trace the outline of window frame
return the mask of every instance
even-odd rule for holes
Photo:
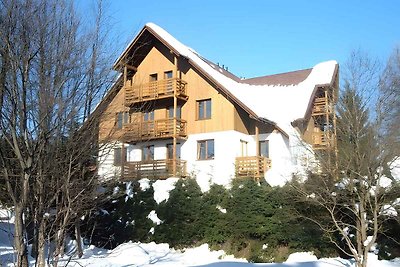
[[[166,117],[170,119],[174,118],[173,115],[173,109],[174,107],[172,106],[170,106],[166,108],[167,117],[166,115]],[[181,119],[182,113],[182,106],[178,105],[177,106],[177,117],[175,118],[180,119]],[[172,111],[172,115],[171,113]]]
[[[206,120],[211,119],[212,115],[212,100],[213,99],[210,98],[206,99],[196,100],[196,120]],[[201,109],[201,106],[204,102],[203,112],[203,116],[202,117],[200,113]]]
[[[171,70],[167,71],[165,71],[164,74],[164,79],[172,79],[173,77],[173,71]],[[171,77],[168,77],[169,73]]]
[[[124,124],[128,124],[130,119],[130,115],[128,111],[123,111],[121,112],[117,112],[116,114],[116,118],[115,125],[117,129],[122,129]]]
[[[114,156],[113,165],[119,167],[123,165],[123,163],[127,162],[127,148],[125,147],[116,147],[118,148],[114,148]],[[123,160],[123,149],[125,152],[125,160]]]
[[[148,146],[143,146],[142,151],[142,161],[154,161],[154,157],[155,147],[154,145],[146,145]],[[152,153],[149,153],[150,152]]]
[[[143,116],[143,121],[146,122],[150,121],[154,121],[154,116],[155,116],[154,112],[155,114],[154,110],[150,110],[148,111],[144,111],[142,112]]]
[[[154,82],[158,81],[158,73],[151,73],[153,74],[149,74],[149,82]]]
[[[173,143],[167,143],[166,146],[166,159],[170,160],[173,159]],[[181,145],[182,144],[178,143],[176,145],[176,150],[177,158],[175,159],[181,159]],[[171,156],[170,158],[170,153],[168,152],[170,152],[169,148],[171,148]]]
[[[215,158],[215,143],[214,139],[207,139],[203,140],[198,140],[197,143],[197,160],[214,160]],[[210,145],[209,145],[212,141],[212,155],[213,156],[209,157],[209,151]],[[204,159],[201,152],[201,145],[204,144]]]
[[[269,140],[260,140],[259,143],[259,150],[258,155],[261,156],[268,158],[270,158],[270,149]],[[266,150],[267,154],[266,152],[267,155],[263,155],[262,146],[262,144],[266,144],[267,152]]]

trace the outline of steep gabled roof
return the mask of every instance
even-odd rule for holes
[[[334,81],[338,66],[336,61],[329,61],[318,64],[311,69],[297,71],[242,80],[226,70],[205,59],[192,49],[184,45],[159,26],[152,23],[147,23],[140,33],[128,46],[114,64],[114,68],[117,69],[123,64],[123,60],[128,57],[136,45],[136,49],[140,49],[139,38],[148,39],[147,33],[155,37],[175,54],[186,58],[192,66],[210,80],[218,89],[222,91],[227,98],[235,103],[245,110],[250,116],[261,121],[267,121],[280,127],[286,130],[294,120],[305,117],[313,99],[316,90],[319,86],[332,85]]]

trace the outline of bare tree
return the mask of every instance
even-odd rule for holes
[[[293,184],[307,205],[317,205],[322,213],[314,217],[305,215],[320,226],[335,245],[345,254],[354,258],[358,267],[366,267],[368,259],[368,255],[382,230],[383,223],[389,218],[397,216],[395,200],[400,193],[399,182],[392,178],[389,167],[399,151],[393,143],[393,132],[399,133],[399,124],[391,124],[394,122],[386,119],[382,109],[379,85],[381,81],[379,64],[364,54],[356,53],[351,57],[345,77],[337,109],[337,127],[338,157],[335,163],[320,162],[331,165],[321,169],[326,170],[321,174],[312,174],[309,180],[303,184]],[[397,131],[386,131],[385,126],[395,127]]]
[[[96,197],[96,185],[95,172],[97,149],[97,117],[87,119],[94,103],[111,82],[108,64],[104,64],[109,58],[104,51],[104,25],[102,3],[98,2],[98,11],[95,17],[95,30],[85,29],[74,9],[73,2],[67,1],[23,0],[5,0],[0,2],[0,135],[2,148],[0,152],[0,176],[4,181],[8,196],[15,210],[15,249],[17,253],[17,266],[28,266],[27,255],[27,242],[33,242],[33,256],[36,257],[38,266],[45,266],[45,241],[55,241],[56,247],[55,251],[51,256],[53,265],[57,265],[58,258],[63,254],[65,237],[70,226],[75,224],[84,211],[91,208]],[[27,229],[28,223],[31,230],[29,236]]]

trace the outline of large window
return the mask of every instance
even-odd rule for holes
[[[210,140],[204,140],[198,141],[197,148],[197,159],[200,160],[207,160],[214,159],[214,140],[212,139]]]
[[[123,124],[125,124],[129,122],[129,112],[118,112],[116,115],[116,126],[118,129],[122,129]]]
[[[173,106],[169,106],[171,107],[168,107],[168,118],[173,118],[174,116],[174,111]],[[181,117],[181,106],[177,106],[176,115],[176,116],[179,120]]]
[[[269,158],[269,141],[267,140],[263,141],[259,141],[260,156],[262,156],[268,158]]]
[[[126,161],[127,155],[127,149],[125,146],[122,150],[122,148],[115,148],[114,151],[114,165],[116,166],[120,166]],[[123,162],[122,158],[123,160],[123,154],[124,152],[125,158]]]
[[[198,100],[197,103],[197,118],[198,120],[209,119],[211,118],[211,99],[208,99],[204,100]]]
[[[167,149],[167,153],[166,158],[169,159],[173,159],[173,144],[168,144],[166,145]],[[181,157],[181,147],[180,143],[177,143],[176,146],[176,159],[180,159]]]
[[[154,160],[154,145],[150,145],[143,147],[143,161],[149,161]]]

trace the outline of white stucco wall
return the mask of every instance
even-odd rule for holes
[[[241,140],[247,142],[247,156],[256,156],[256,141],[255,136],[248,135],[235,131],[222,131],[220,132],[214,132],[190,135],[187,140],[181,140],[177,142],[181,144],[181,159],[187,161],[187,170],[188,174],[196,179],[203,191],[208,190],[211,183],[221,184],[228,187],[235,175],[235,158],[242,156],[241,144]],[[281,185],[285,183],[287,179],[291,177],[291,173],[296,169],[292,163],[291,150],[288,138],[278,131],[268,134],[259,134],[260,141],[265,140],[269,140],[269,155],[272,162],[272,168],[266,172],[265,177],[266,181],[272,185]],[[167,151],[166,144],[171,143],[171,140],[159,140],[135,145],[124,144],[127,148],[127,161],[142,161],[142,147],[148,145],[154,145],[154,159],[165,159]],[[105,149],[99,157],[99,175],[106,178],[118,176],[120,168],[113,165],[114,157],[114,148],[122,145],[118,142],[117,144],[109,145],[109,149]],[[201,140],[207,140],[214,139],[214,159],[210,160],[197,160],[197,142]]]

